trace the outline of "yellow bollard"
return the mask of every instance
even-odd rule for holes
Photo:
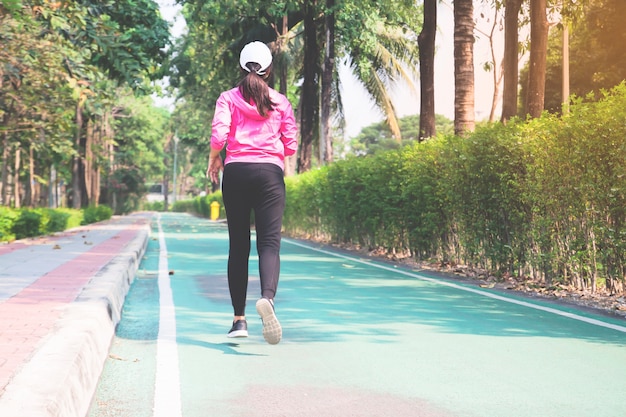
[[[213,220],[217,220],[219,217],[220,210],[220,206],[219,202],[215,201],[213,201],[210,205],[210,219]]]

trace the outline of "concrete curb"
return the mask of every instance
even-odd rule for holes
[[[124,300],[145,252],[151,227],[147,223],[121,253],[99,271],[81,293],[76,301],[67,306],[55,328],[30,360],[7,388],[0,403],[0,417],[85,417],[96,389],[115,332],[115,328],[120,319]]]

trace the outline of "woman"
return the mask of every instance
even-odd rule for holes
[[[271,71],[272,53],[265,44],[257,41],[248,44],[241,50],[240,63],[245,75],[236,87],[222,93],[218,99],[212,124],[211,148],[208,166],[208,174],[213,182],[219,182],[219,173],[223,170],[222,190],[229,231],[228,283],[235,316],[228,337],[248,337],[245,313],[250,245],[250,218],[252,209],[254,213],[261,290],[261,297],[255,305],[263,323],[263,336],[268,343],[277,344],[282,336],[282,329],[274,310],[274,302],[279,278],[280,262],[279,255],[283,212],[285,204],[284,158],[295,153],[297,149],[297,128],[291,104],[285,96],[268,87],[266,81]],[[223,164],[219,153],[226,144],[226,157]]]

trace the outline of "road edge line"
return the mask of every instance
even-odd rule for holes
[[[167,258],[168,254],[164,234],[161,223],[161,216],[159,212],[157,219],[159,250],[159,270],[158,279],[160,312],[159,317],[159,328],[157,341],[156,372],[153,417],[182,417],[180,386],[179,358],[176,337],[176,319]]]
[[[290,239],[282,238],[284,242],[297,246],[340,258],[371,266],[403,275],[408,276],[439,285],[445,286],[472,293],[486,297],[546,312],[590,324],[626,333],[626,326],[622,326],[564,311],[561,310],[507,297],[497,294],[484,291],[433,278],[430,278],[420,274],[378,264],[370,260],[363,260],[358,258],[336,253],[297,242]]]

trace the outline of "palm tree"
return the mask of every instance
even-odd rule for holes
[[[475,126],[474,103],[474,77],[473,54],[474,32],[473,7],[472,0],[454,0],[454,55],[455,77],[455,134],[462,135],[474,130]]]
[[[501,121],[506,121],[517,114],[519,73],[518,65],[519,63],[519,48],[518,44],[519,34],[518,35],[519,22],[518,18],[522,2],[522,0],[506,0],[505,7],[505,39],[503,65],[504,86],[503,87],[503,103]]]
[[[322,66],[321,85],[321,119],[320,152],[320,160],[322,164],[332,162],[333,156],[333,147],[331,133],[331,120],[332,100],[335,69],[335,13],[334,8],[335,4],[335,0],[326,0],[326,11],[324,21],[324,30],[325,34],[324,39],[324,58]]]
[[[400,80],[406,83],[411,89],[416,90],[412,80],[416,77],[416,64],[419,58],[418,45],[413,39],[409,38],[401,28],[386,26],[381,23],[375,27],[376,42],[372,52],[366,51],[356,44],[349,52],[348,61],[349,65],[357,79],[361,82],[369,95],[373,98],[376,105],[385,114],[385,121],[389,127],[394,138],[399,142],[401,141],[401,134],[396,114],[396,110],[391,98],[390,91],[393,84]]]
[[[317,79],[319,73],[320,51],[320,46],[317,40],[317,0],[305,1],[304,26],[304,43],[303,78],[300,101],[301,131],[301,140],[298,165],[298,172],[304,172],[311,169],[314,139],[318,137],[319,97],[319,91]]]
[[[530,0],[531,36],[531,42],[529,64],[529,79],[525,113],[533,117],[539,117],[543,111],[544,107],[546,71],[547,58],[548,25],[546,13],[547,9],[547,4],[546,0]]]
[[[299,112],[301,125],[301,143],[298,164],[298,172],[305,172],[311,168],[314,144],[319,143],[321,163],[332,161],[332,145],[330,131],[331,110],[341,114],[342,110],[335,54],[335,17],[333,11],[338,6],[334,0],[327,0],[325,13],[319,13],[322,5],[316,1],[306,2],[302,22],[295,25],[291,30],[302,30],[304,41],[301,46],[304,50],[301,67],[299,71],[302,77]],[[418,45],[400,26],[385,25],[381,20],[374,28],[374,47],[367,49],[363,48],[359,39],[351,39],[344,56],[355,76],[385,115],[385,119],[397,141],[402,140],[395,109],[390,94],[391,88],[396,81],[402,80],[414,90],[413,82],[418,54]],[[291,49],[290,54],[295,55],[300,53],[297,49]],[[291,47],[297,48],[297,44],[292,42]],[[293,34],[293,39],[299,35]]]
[[[423,26],[418,38],[420,70],[420,118],[419,141],[436,135],[435,118],[434,64],[437,17],[437,0],[424,0],[424,19]]]
[[[193,47],[194,58],[181,52],[179,75],[186,96],[193,100],[200,100],[199,105],[206,101],[207,91],[211,87],[209,96],[213,96],[221,75],[230,73],[220,70],[221,65],[236,66],[235,59],[238,49],[248,40],[261,40],[268,43],[275,52],[274,73],[279,78],[282,92],[286,92],[287,72],[301,81],[299,105],[297,111],[302,133],[297,172],[310,170],[314,156],[314,145],[326,151],[319,157],[322,161],[331,159],[330,120],[332,113],[342,114],[338,74],[336,63],[338,59],[346,60],[360,81],[382,111],[395,137],[400,140],[400,132],[389,90],[394,82],[403,79],[411,86],[418,60],[418,48],[412,32],[402,29],[398,18],[387,18],[388,24],[381,18],[372,30],[371,43],[365,48],[362,43],[363,20],[375,18],[381,13],[379,6],[354,0],[313,0],[300,3],[293,1],[284,7],[287,18],[271,16],[264,11],[274,4],[265,0],[247,3],[245,12],[226,9],[218,16],[209,13],[219,1],[196,2],[189,0],[184,3],[192,6],[187,9],[191,40],[184,43]],[[332,11],[341,9],[347,1],[359,2],[357,16],[343,17],[344,21],[336,21]],[[332,36],[336,28],[341,25],[355,30]],[[209,61],[200,57],[207,55],[207,51],[215,51],[208,54],[220,58]],[[341,45],[334,46],[335,39],[341,39]],[[211,83],[205,81],[210,72]],[[365,8],[367,13],[358,13]]]

